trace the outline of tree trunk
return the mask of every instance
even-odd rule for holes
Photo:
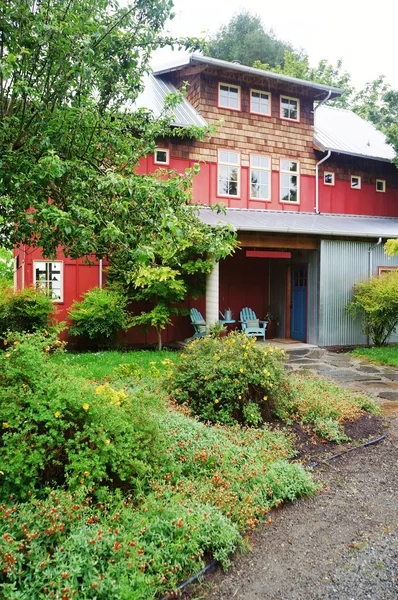
[[[158,350],[162,350],[162,343],[161,334],[161,330],[160,328],[156,328],[158,340]]]

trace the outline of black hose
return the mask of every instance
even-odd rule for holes
[[[314,468],[322,463],[326,463],[347,453],[357,449],[379,443],[388,436],[387,432],[381,436],[372,440],[368,441],[335,454],[322,461],[315,462],[308,465],[306,465],[310,468]],[[203,569],[184,582],[178,585],[177,589],[181,591],[187,586],[191,584],[196,582],[199,578],[207,573],[207,572],[218,564],[218,560],[213,560],[206,565]],[[166,600],[170,597],[166,595],[161,598],[161,600]],[[244,535],[244,531],[243,533],[240,535]]]

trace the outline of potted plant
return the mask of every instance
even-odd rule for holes
[[[215,323],[209,327],[209,335],[213,337],[221,337],[226,336],[228,332],[226,329],[220,322]]]
[[[276,331],[279,324],[278,318],[269,311],[266,313],[265,320],[267,323],[266,338],[268,339],[272,339],[276,337]]]

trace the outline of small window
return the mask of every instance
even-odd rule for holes
[[[63,265],[62,261],[34,261],[34,285],[38,288],[48,293],[52,300],[56,302],[61,302],[63,299]]]
[[[383,274],[387,274],[392,272],[398,269],[398,267],[394,266],[379,266],[378,269],[378,275],[380,278]]]
[[[219,107],[226,108],[233,110],[241,110],[240,91],[240,86],[235,86],[227,84],[219,83]]]
[[[250,155],[250,199],[261,200],[265,200],[269,201],[271,198],[270,190],[271,186],[271,162],[269,157],[261,155]]]
[[[297,99],[284,96],[280,96],[280,116],[281,118],[293,121],[299,121],[300,101]]]
[[[335,174],[332,172],[324,172],[324,185],[334,186],[335,184]]]
[[[361,177],[357,176],[351,176],[351,188],[356,189],[361,189]]]
[[[299,162],[286,159],[282,159],[280,163],[280,202],[299,203]]]
[[[378,192],[382,192],[382,193],[386,192],[386,181],[384,180],[376,180],[376,191]]]
[[[155,150],[154,163],[156,164],[169,165],[169,149],[158,148]]]
[[[261,91],[252,89],[250,97],[250,112],[266,116],[271,116],[271,94],[266,92]]]
[[[223,196],[228,196],[239,197],[240,191],[240,156],[239,152],[235,152],[220,150],[218,154],[218,195]]]

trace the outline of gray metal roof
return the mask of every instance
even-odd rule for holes
[[[328,106],[322,104],[315,112],[314,142],[322,151],[330,150],[338,153],[390,162],[395,155],[393,147],[387,144],[385,135],[375,128],[373,124],[363,119],[351,111]]]
[[[145,108],[152,111],[155,117],[159,117],[163,113],[165,100],[168,94],[173,93],[178,94],[182,97],[182,102],[178,104],[173,108],[172,115],[172,124],[175,126],[180,126],[184,127],[192,125],[203,127],[207,125],[206,120],[201,116],[178,90],[174,85],[160,77],[156,77],[150,73],[144,80],[144,90],[137,98],[133,106],[135,108]]]
[[[231,224],[236,231],[244,231],[301,234],[309,234],[321,236],[345,236],[363,238],[398,238],[398,218],[382,217],[350,216],[335,214],[321,214],[286,211],[278,211],[254,209],[244,209],[232,208],[226,209],[226,214],[218,214],[207,208],[202,208],[199,213],[202,221],[211,225],[224,224]]]
[[[173,71],[179,70],[183,67],[188,65],[201,64],[237,71],[265,78],[277,80],[302,86],[313,90],[327,93],[331,90],[331,98],[340,97],[344,93],[341,89],[288,76],[277,73],[251,67],[238,63],[226,61],[205,56],[197,55],[193,54],[186,59],[172,66],[156,71],[154,75],[160,75],[169,73]]]

